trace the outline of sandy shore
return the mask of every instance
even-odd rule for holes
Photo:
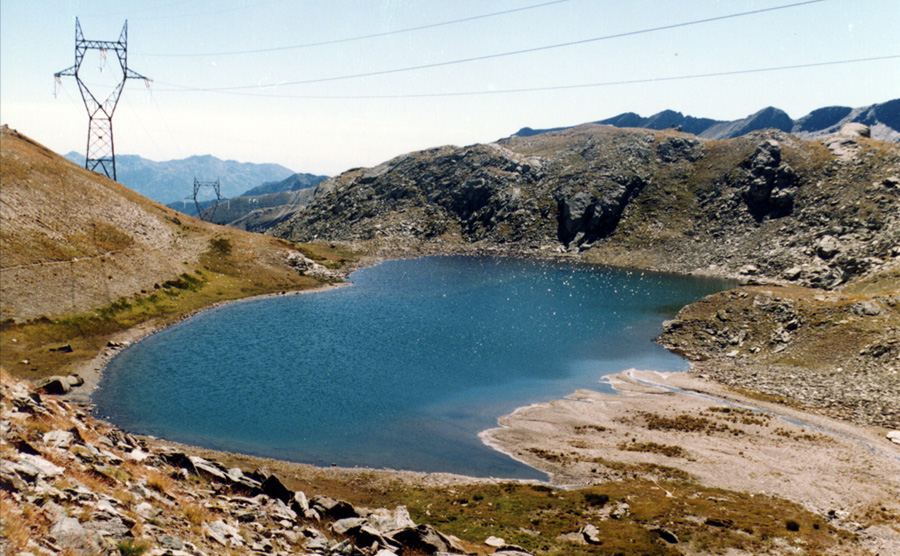
[[[585,486],[629,475],[642,475],[665,479],[678,474],[664,468],[680,470],[702,485],[786,498],[818,513],[860,513],[875,505],[900,509],[900,447],[886,439],[883,429],[867,429],[736,395],[720,385],[682,373],[662,373],[630,370],[605,378],[618,391],[616,395],[580,390],[565,399],[524,407],[500,419],[500,427],[483,432],[481,437],[487,444],[551,475],[551,483],[565,487]]]
[[[90,396],[98,388],[103,372],[108,364],[122,348],[139,341],[153,334],[191,318],[197,315],[226,305],[255,300],[292,295],[302,295],[327,291],[338,288],[351,285],[350,281],[341,283],[329,284],[310,289],[266,294],[231,300],[222,301],[192,312],[171,323],[161,324],[154,322],[146,322],[113,335],[109,341],[110,345],[91,359],[80,364],[73,372],[84,378],[84,383],[63,397],[69,401],[84,404],[90,403]]]

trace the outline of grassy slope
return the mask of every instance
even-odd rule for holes
[[[335,267],[353,258],[350,252],[327,246],[300,247],[285,241],[210,224],[177,213],[95,173],[80,168],[27,138],[5,128],[2,137],[2,226],[0,230],[0,252],[2,256],[2,333],[0,337],[0,364],[14,374],[33,379],[54,374],[65,374],[80,362],[95,356],[105,345],[112,334],[142,323],[165,325],[214,303],[260,294],[320,287],[322,280],[302,275],[287,264],[287,255],[297,250]],[[50,350],[68,344],[72,352]]]

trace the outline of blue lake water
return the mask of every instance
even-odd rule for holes
[[[497,418],[523,405],[560,398],[579,388],[608,389],[599,378],[631,367],[667,371],[685,370],[686,362],[650,341],[661,331],[662,321],[686,304],[731,285],[725,281],[548,262],[482,257],[430,257],[390,261],[353,273],[353,286],[319,293],[242,301],[210,310],[128,347],[111,362],[94,397],[98,414],[127,430],[207,447],[314,464],[451,472],[477,476],[544,478],[541,474],[481,444],[477,432],[496,426]]]

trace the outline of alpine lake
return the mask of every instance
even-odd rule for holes
[[[126,430],[210,448],[324,466],[385,468],[487,477],[545,479],[545,475],[482,444],[477,433],[497,426],[497,418],[522,406],[561,398],[581,388],[609,391],[601,377],[631,368],[671,372],[687,369],[687,362],[651,341],[662,331],[662,323],[686,304],[735,285],[729,281],[553,262],[489,257],[438,256],[384,262],[351,274],[352,286],[314,293],[251,299],[211,309],[127,347],[110,362],[93,397],[97,414]]]

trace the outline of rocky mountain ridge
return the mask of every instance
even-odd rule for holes
[[[206,221],[248,231],[261,233],[287,219],[304,208],[312,197],[314,192],[314,187],[306,187],[300,189],[275,192],[250,196],[240,196],[222,201],[214,206],[208,206],[203,209],[198,217]]]
[[[770,106],[739,120],[726,121],[688,116],[673,110],[666,110],[645,118],[633,112],[625,113],[592,123],[611,125],[622,128],[643,128],[659,130],[673,128],[705,138],[714,139],[735,138],[748,133],[765,129],[777,129],[802,138],[820,138],[838,131],[842,125],[849,123],[859,123],[870,127],[872,137],[881,140],[895,142],[900,141],[900,99],[858,108],[840,106],[822,107],[794,121],[782,110]],[[535,130],[527,127],[519,130],[514,136],[526,137],[553,131],[560,131],[569,127]]]
[[[321,183],[306,210],[273,228],[273,234],[295,240],[351,241],[388,254],[471,252],[572,259],[578,261],[671,272],[730,277],[764,286],[765,292],[722,294],[684,309],[667,329],[660,342],[694,360],[694,368],[727,384],[776,397],[787,403],[860,423],[900,427],[900,358],[900,145],[869,139],[866,127],[854,123],[822,141],[804,140],[777,130],[766,130],[727,140],[706,140],[672,130],[655,131],[592,124],[530,137],[514,137],[494,144],[437,148],[398,157],[373,168],[353,170]]]
[[[763,276],[807,286],[832,288],[876,269],[900,254],[900,147],[849,132],[827,142],[807,141],[772,129],[734,139],[716,142],[669,130],[653,131],[591,124],[531,137],[514,137],[493,144],[437,148],[401,156],[373,168],[353,170],[319,184],[307,209],[273,229],[272,235],[294,240],[367,241],[385,245],[495,250],[539,255],[570,254],[588,261],[677,272],[750,277]]]

